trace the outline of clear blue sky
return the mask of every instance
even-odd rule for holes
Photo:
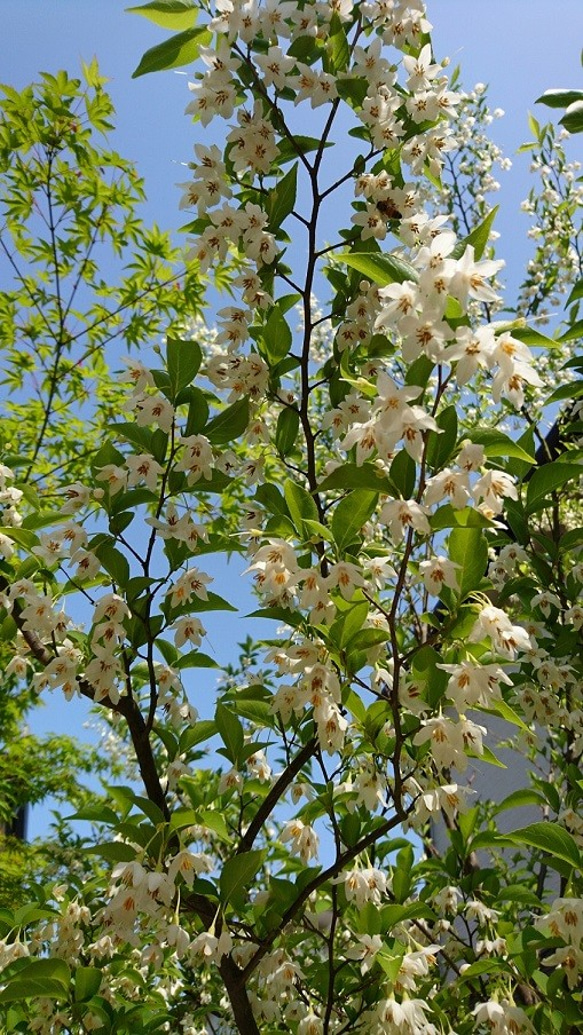
[[[166,229],[176,229],[185,221],[178,209],[179,193],[174,185],[186,177],[178,163],[190,160],[194,143],[206,135],[199,125],[193,125],[183,113],[189,99],[186,75],[168,72],[131,80],[131,74],[144,51],[164,39],[164,31],[141,17],[124,13],[125,4],[116,0],[2,0],[2,39],[0,45],[0,80],[22,88],[43,70],[54,71],[63,67],[73,74],[79,71],[80,60],[97,56],[103,73],[110,77],[110,88],[118,113],[115,145],[121,153],[135,161],[146,182],[148,196],[147,219]],[[432,0],[428,0],[428,15],[434,26],[434,47],[437,60],[449,56],[452,65],[461,64],[463,81],[467,88],[480,81],[490,84],[490,106],[504,108],[507,117],[493,125],[495,140],[515,163],[511,172],[499,175],[504,189],[496,199],[503,206],[496,228],[503,233],[498,252],[507,262],[507,279],[516,284],[527,254],[527,219],[518,208],[529,189],[528,156],[515,156],[516,148],[528,138],[527,110],[535,110],[534,100],[548,87],[581,86],[580,50],[583,43],[583,4],[578,0]],[[82,732],[82,724],[88,713],[82,702],[65,705],[55,694],[34,729]],[[244,589],[230,571],[226,573],[230,588],[212,587],[232,599],[237,596],[246,611]],[[220,626],[209,618],[212,647],[221,643]],[[551,112],[538,106],[537,116],[544,121]],[[241,621],[241,632],[234,635],[242,639],[246,631]],[[38,814],[32,833],[39,831]],[[205,686],[212,686],[212,675]]]
[[[75,73],[81,60],[97,56],[103,72],[111,77],[110,89],[118,111],[117,147],[126,157],[134,159],[145,179],[149,198],[148,217],[168,229],[179,227],[184,221],[177,208],[179,194],[174,185],[185,173],[176,164],[191,159],[193,144],[206,132],[182,114],[189,99],[186,77],[175,72],[157,73],[134,80],[130,77],[144,50],[166,38],[163,30],[141,17],[125,13],[125,2],[109,0],[2,0],[2,40],[0,44],[0,80],[23,87],[41,70],[53,71],[62,66]],[[525,115],[545,88],[581,84],[580,50],[583,45],[583,3],[579,0],[439,0],[428,0],[428,15],[434,26],[434,43],[437,60],[449,55],[452,65],[461,64],[464,84],[468,87],[479,81],[489,83],[492,107],[503,107],[507,117],[494,125],[495,138],[510,158],[529,135]],[[502,210],[497,229],[502,231],[501,253],[510,265],[520,262],[525,253],[526,216],[516,216],[520,202],[528,191],[528,156],[517,156],[512,172],[503,176]],[[538,115],[544,120],[550,111],[539,106]]]

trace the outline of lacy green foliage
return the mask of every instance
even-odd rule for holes
[[[8,86],[2,87],[2,115],[0,123],[0,197],[1,247],[0,345],[3,355],[2,451],[27,483],[51,489],[64,477],[74,480],[83,470],[99,436],[120,406],[120,389],[109,373],[113,342],[130,347],[154,343],[169,323],[197,310],[200,300],[200,281],[193,272],[185,275],[179,255],[171,246],[167,233],[143,227],[138,208],[144,197],[143,185],[132,164],[106,145],[115,112],[95,63],[84,67],[84,82],[71,78],[64,72],[43,75],[40,81],[19,92]]]
[[[170,323],[198,310],[201,280],[194,272],[186,272],[166,233],[145,227],[138,212],[145,191],[133,165],[108,147],[107,134],[113,127],[114,110],[95,62],[83,68],[83,82],[63,72],[48,74],[21,92],[3,85],[0,124],[0,274],[3,288],[0,298],[0,343],[4,386],[0,438],[3,464],[8,461],[19,471],[27,498],[48,497],[63,480],[68,482],[83,473],[105,430],[121,406],[122,390],[110,372],[110,363],[119,367],[119,347],[152,347]],[[5,674],[0,689],[0,821],[9,825],[19,809],[51,798],[68,813],[97,798],[98,777],[119,772],[114,758],[67,736],[35,737],[25,732],[28,712],[40,702],[34,684]],[[67,869],[77,840],[59,819],[59,838],[50,849],[6,839],[2,847],[3,902],[21,900],[35,872],[47,878]],[[3,623],[2,638],[10,635],[9,623]],[[9,662],[3,642],[4,671]]]

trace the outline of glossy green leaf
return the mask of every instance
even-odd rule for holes
[[[280,228],[284,221],[294,208],[297,192],[297,179],[298,163],[296,162],[283,177],[279,179],[269,193],[267,200],[267,209],[270,230],[274,233]]]
[[[286,407],[279,414],[276,428],[275,441],[276,447],[279,453],[282,457],[286,457],[292,451],[298,437],[300,418],[297,410]]]
[[[455,259],[460,259],[468,246],[473,246],[475,260],[481,259],[488,244],[492,227],[499,208],[498,204],[488,213],[481,223],[472,230],[471,233],[456,245],[451,255]]]
[[[367,489],[373,491],[386,493],[391,491],[391,487],[385,475],[372,463],[364,463],[360,465],[353,463],[346,463],[338,467],[320,483],[319,490],[324,491],[336,489]]]
[[[378,493],[365,490],[354,490],[339,502],[334,509],[331,525],[333,535],[340,555],[355,540],[375,509],[378,498]]]
[[[573,340],[577,340],[577,341],[583,337],[583,320],[577,320],[576,322],[571,324],[566,332],[561,335],[558,340],[562,343]]]
[[[404,903],[410,892],[412,880],[411,872],[414,861],[414,852],[411,845],[409,845],[399,851],[397,855],[393,871],[392,890],[396,903],[400,904]]]
[[[477,428],[471,430],[467,436],[469,440],[483,447],[486,457],[513,457],[532,464],[535,462],[535,458],[524,450],[521,446],[504,433],[493,428]]]
[[[439,432],[430,432],[428,437],[427,456],[427,462],[434,471],[438,471],[445,466],[455,449],[457,437],[458,424],[456,407],[452,405],[447,407],[437,415],[436,422],[440,430]]]
[[[376,646],[389,640],[391,635],[389,629],[366,628],[358,631],[349,641],[346,646],[347,652],[363,651],[367,651]]]
[[[574,285],[569,295],[565,304],[566,309],[574,302],[578,300],[583,297],[583,278],[579,278]]]
[[[583,91],[578,89],[564,89],[554,88],[545,91],[536,101],[536,103],[541,103],[554,108],[565,108],[574,102],[583,100]]]
[[[416,282],[418,278],[418,272],[409,262],[395,255],[380,253],[363,253],[353,252],[336,254],[336,259],[363,274],[374,283],[380,286],[385,286],[391,283],[402,283],[407,280]]]
[[[142,15],[163,28],[177,30],[185,30],[195,25],[198,14],[197,6],[190,0],[152,0],[152,2],[142,5],[126,8],[127,12]]]
[[[575,101],[569,105],[565,113],[559,121],[561,125],[571,133],[578,133],[583,132],[583,99]]]
[[[582,471],[581,464],[556,461],[542,466],[534,471],[528,484],[526,509],[529,514],[545,506],[552,504],[551,494],[565,485],[568,481],[581,477]]]
[[[202,358],[200,346],[193,340],[184,340],[168,337],[166,347],[167,364],[173,397],[177,396],[182,389],[191,384],[199,370]]]
[[[215,714],[215,722],[217,730],[225,746],[228,758],[235,767],[238,764],[244,744],[244,730],[242,724],[233,711],[226,707],[220,702],[218,702]]]
[[[456,575],[461,600],[471,591],[477,589],[486,572],[488,565],[488,549],[482,530],[470,527],[453,529],[448,540],[448,551],[450,560],[459,565]]]
[[[266,854],[266,850],[253,850],[248,852],[237,854],[226,861],[222,870],[219,883],[221,903],[225,904],[242,894],[247,895],[255,875],[262,864]]]
[[[526,326],[511,327],[511,334],[513,338],[529,346],[543,348],[558,348],[560,343],[558,339],[552,338],[533,328]]]
[[[153,72],[180,67],[195,62],[199,55],[201,47],[210,45],[213,36],[210,31],[203,27],[194,27],[174,35],[162,43],[150,48],[142,57],[137,68],[132,75],[133,79]]]
[[[104,804],[100,803],[88,804],[66,818],[71,821],[85,821],[113,826],[118,822],[118,816],[111,808]]]
[[[207,809],[199,812],[196,817],[196,823],[201,825],[210,830],[223,841],[227,842],[231,840],[225,819],[222,813],[212,810]]]
[[[270,363],[276,364],[285,358],[291,349],[292,341],[292,332],[283,314],[282,308],[276,303],[272,308],[266,323],[262,329],[260,341],[262,343]]]
[[[75,1001],[80,1002],[87,1001],[97,994],[100,988],[102,979],[102,971],[94,967],[84,966],[78,966],[75,971]]]
[[[499,813],[513,808],[537,806],[542,808],[546,806],[546,800],[539,792],[531,788],[525,788],[513,792],[506,797],[502,802],[495,806],[494,812]]]
[[[583,380],[566,383],[560,386],[545,400],[545,405],[568,399],[580,398],[583,394]]]
[[[330,35],[327,41],[326,52],[326,71],[336,75],[346,69],[350,58],[350,50],[345,30],[336,13],[330,23]]]
[[[483,528],[492,527],[492,522],[479,511],[472,507],[455,508],[450,504],[445,504],[437,509],[430,517],[430,522],[432,529],[436,531],[442,529],[460,527],[468,527]]]
[[[305,519],[318,521],[319,517],[317,506],[311,494],[301,486],[291,480],[287,480],[284,484],[284,494],[291,518],[298,532],[303,533],[303,523]]]
[[[525,844],[545,852],[552,857],[562,860],[577,868],[581,867],[581,854],[574,839],[564,828],[553,822],[538,822],[517,830],[505,836],[516,844]]]
[[[182,731],[179,744],[181,752],[185,752],[195,746],[208,740],[218,733],[216,723],[212,720],[201,720]]]
[[[296,159],[300,153],[303,155],[317,150],[323,145],[319,139],[301,135],[295,136],[294,134],[293,142],[287,138],[278,143],[278,162],[280,165]],[[325,149],[334,145],[329,141],[324,144]]]
[[[68,998],[68,991],[60,981],[46,977],[33,978],[29,977],[23,978],[19,976],[7,982],[6,986],[0,993],[0,1003],[7,1003],[14,1002],[21,1003],[28,999],[38,1000],[42,998],[61,1000]]]
[[[262,506],[272,514],[288,515],[288,508],[282,493],[276,486],[266,482],[257,488],[254,499]]]
[[[95,547],[94,551],[103,566],[120,588],[126,587],[130,577],[130,570],[128,562],[124,555],[109,543],[107,542]]]
[[[204,434],[213,445],[220,445],[229,442],[243,434],[249,424],[249,402],[247,398],[242,398],[226,408],[210,421],[204,429]]]
[[[6,986],[0,994],[0,1002],[4,1003],[24,1000],[30,998],[44,997],[58,999],[67,998],[69,986],[71,981],[71,969],[65,961],[56,957],[48,959],[35,959],[20,968],[13,979],[7,981]]]
[[[406,449],[402,448],[396,454],[391,463],[389,474],[390,480],[403,499],[411,499],[414,492],[417,474],[417,471],[415,462]]]

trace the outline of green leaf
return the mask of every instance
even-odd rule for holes
[[[198,434],[202,432],[208,420],[209,412],[209,405],[203,392],[198,388],[191,385],[188,391],[190,397],[188,414],[185,432],[186,436]]]
[[[176,663],[176,668],[180,671],[187,668],[216,668],[220,667],[214,659],[201,651],[195,650],[181,656]]]
[[[350,50],[346,33],[339,18],[335,15],[330,25],[331,34],[327,42],[326,50],[327,58],[327,67],[326,71],[336,75],[346,69],[350,58]]]
[[[366,463],[359,465],[352,463],[347,463],[341,465],[323,480],[319,486],[319,491],[326,491],[334,489],[368,489],[375,492],[391,492],[392,488],[386,477],[374,464]]]
[[[115,826],[118,821],[118,815],[111,808],[104,804],[88,804],[66,818],[71,821],[86,821],[105,824],[109,826]]]
[[[495,806],[494,811],[496,814],[500,812],[515,808],[529,806],[536,806],[543,807],[546,805],[546,801],[542,794],[533,789],[524,788],[511,793],[501,802]]]
[[[576,133],[583,132],[583,99],[579,99],[570,104],[562,118],[558,121],[571,133]],[[582,96],[580,92],[580,97]]]
[[[132,75],[133,79],[149,73],[178,67],[192,63],[198,58],[201,46],[209,46],[212,40],[212,33],[204,27],[194,27],[174,35],[164,42],[149,49],[142,57],[137,68]]]
[[[298,163],[296,162],[282,178],[278,180],[274,187],[270,190],[267,200],[267,210],[269,221],[269,227],[272,232],[276,232],[293,209],[295,204],[297,192],[297,179]]]
[[[383,286],[396,282],[401,284],[405,281],[418,281],[418,274],[415,268],[405,260],[395,255],[380,253],[362,253],[352,252],[338,254],[335,258],[363,274],[374,283]]]
[[[474,250],[474,256],[476,260],[481,259],[488,243],[493,222],[499,209],[499,204],[489,212],[481,223],[473,229],[469,235],[457,244],[453,250],[452,255],[453,259],[459,259],[464,253],[468,245],[473,246]]]
[[[217,730],[225,746],[227,756],[234,766],[238,765],[243,747],[244,741],[244,730],[240,721],[232,711],[219,702],[216,709],[215,716],[215,721]]]
[[[100,856],[109,862],[127,862],[135,860],[137,853],[137,849],[130,845],[120,841],[108,842],[92,845],[84,849],[84,852]]]
[[[566,309],[574,302],[583,297],[583,278],[580,278],[574,285],[569,295],[565,304]]]
[[[541,466],[534,471],[528,484],[526,509],[528,514],[532,513],[538,509],[551,504],[550,494],[563,486],[570,480],[581,477],[582,471],[581,465],[572,463],[555,461]]]
[[[558,338],[559,342],[562,343],[574,340],[579,340],[583,335],[583,320],[577,320],[575,323],[571,324],[567,331]]]
[[[346,646],[346,652],[367,651],[376,646],[389,640],[391,636],[390,630],[386,629],[365,628],[357,632],[349,641]]]
[[[225,818],[222,813],[212,810],[203,810],[197,814],[196,823],[204,826],[215,833],[220,839],[226,842],[230,841],[230,837]]]
[[[558,348],[560,343],[558,339],[552,338],[533,328],[526,326],[513,327],[510,330],[512,337],[529,346],[544,348]]]
[[[300,418],[297,410],[286,407],[279,413],[277,424],[275,438],[275,443],[280,456],[285,457],[291,452],[295,444],[298,435]]]
[[[67,997],[71,978],[71,970],[65,961],[59,958],[54,957],[49,959],[39,959],[33,960],[18,970],[14,978],[8,981],[6,987],[0,994],[0,1002],[10,1002],[32,998],[46,997],[58,999]]]
[[[62,983],[57,980],[49,978],[28,978],[23,979],[19,976],[7,982],[5,989],[0,994],[0,1003],[16,1002],[21,1003],[28,999],[35,999],[46,998],[59,1000],[68,998],[68,991]]]
[[[197,19],[198,11],[192,0],[152,0],[152,2],[138,6],[126,8],[126,13],[134,13],[144,16],[163,28],[178,30],[185,30],[195,25]]]
[[[284,164],[297,158],[299,154],[303,155],[317,150],[323,145],[320,139],[300,135],[296,136],[294,134],[293,142],[287,139],[281,141],[278,146],[278,160],[279,164]],[[328,141],[324,146],[327,148],[333,146],[332,142]]]
[[[392,483],[404,499],[411,499],[414,492],[417,471],[415,462],[406,449],[402,448],[395,456],[391,464],[389,474]]]
[[[581,868],[581,855],[574,839],[568,832],[554,822],[538,822],[517,830],[504,836],[517,844],[525,844],[531,846],[547,853],[554,858],[562,860],[575,867]]]
[[[199,369],[202,358],[201,350],[198,344],[191,340],[184,340],[168,337],[166,346],[167,366],[174,399],[182,389],[191,384]]]
[[[583,100],[583,90],[554,88],[546,91],[537,99],[535,103],[541,103],[553,108],[565,108],[574,102]]]
[[[266,854],[266,850],[254,850],[238,854],[227,860],[224,865],[221,873],[219,885],[221,902],[225,904],[241,894],[247,894],[257,871],[262,864]]]
[[[292,332],[284,316],[280,305],[275,303],[262,330],[260,340],[263,345],[269,361],[274,366],[288,355],[292,344]]]
[[[411,871],[414,860],[414,851],[412,845],[408,845],[399,851],[397,855],[393,872],[393,894],[395,899],[398,904],[403,904],[408,896],[411,888]]]
[[[140,449],[149,452],[151,451],[152,432],[149,428],[141,427],[134,423],[116,423],[111,428],[112,433],[123,438]]]
[[[96,968],[85,966],[78,966],[75,972],[75,1001],[82,1002],[91,999],[99,990],[102,978],[102,971]]]
[[[122,588],[126,586],[130,577],[130,570],[128,562],[123,554],[108,542],[95,546],[94,551],[103,566],[117,584]]]
[[[434,471],[439,471],[447,462],[455,449],[458,425],[456,407],[452,405],[447,407],[438,414],[436,421],[441,433],[430,432],[428,440],[427,457],[427,462]]]
[[[224,444],[240,436],[247,428],[249,421],[249,402],[247,398],[242,398],[229,406],[210,421],[204,429],[204,433],[212,444]]]
[[[197,745],[209,739],[217,733],[217,727],[215,722],[211,720],[200,720],[193,726],[189,727],[182,732],[180,739],[180,751],[184,752]]]
[[[269,483],[264,483],[257,488],[254,499],[257,502],[272,514],[288,516],[288,509],[281,491],[276,486]]]
[[[472,507],[466,507],[459,509],[455,508],[450,504],[445,504],[437,509],[434,514],[430,516],[430,522],[432,529],[436,531],[447,528],[464,527],[472,527],[481,528],[492,527],[492,522],[480,512]]]
[[[521,446],[504,433],[495,429],[485,428],[483,429],[472,429],[467,436],[471,442],[482,445],[486,457],[511,457],[522,460],[531,464],[535,463],[535,458],[524,450]]]
[[[303,535],[303,523],[305,519],[309,520],[318,521],[319,516],[316,504],[311,494],[301,486],[290,480],[286,480],[284,484],[284,494],[291,518],[297,531]]]
[[[574,381],[562,385],[553,392],[545,401],[544,406],[548,405],[558,401],[562,401],[566,399],[580,398],[583,394],[583,381]]]
[[[470,527],[453,529],[448,540],[448,550],[450,559],[460,567],[456,571],[456,576],[459,588],[460,599],[464,598],[467,594],[478,587],[488,567],[488,555],[487,544],[481,529]]]
[[[365,490],[353,490],[335,506],[331,524],[331,530],[340,555],[353,542],[357,539],[364,524],[368,521],[376,506],[379,493]]]

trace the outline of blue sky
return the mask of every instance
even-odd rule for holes
[[[0,80],[17,87],[26,86],[41,70],[54,71],[62,67],[75,74],[81,61],[97,56],[103,73],[111,78],[109,85],[118,113],[115,145],[125,157],[133,159],[146,182],[148,202],[145,214],[148,221],[155,221],[164,229],[177,229],[186,219],[178,210],[179,192],[174,185],[187,177],[179,164],[190,160],[194,143],[206,139],[209,133],[183,115],[188,99],[187,76],[170,71],[132,80],[131,75],[143,52],[166,37],[164,31],[144,19],[124,12],[125,3],[113,0],[2,0],[2,32]],[[501,202],[499,255],[507,260],[507,279],[516,283],[528,252],[527,236],[528,220],[518,209],[529,188],[528,155],[515,156],[516,148],[528,138],[527,111],[532,109],[543,122],[551,112],[533,103],[546,88],[581,85],[580,49],[583,43],[583,5],[580,0],[556,0],[552,6],[545,0],[430,0],[427,13],[434,26],[434,47],[437,60],[449,56],[452,65],[461,64],[463,82],[468,88],[479,81],[489,83],[491,108],[502,107],[507,115],[492,127],[495,140],[513,161],[513,170],[499,175],[503,189],[495,200]],[[55,696],[34,729],[74,730],[80,734],[88,712],[82,702],[66,705]],[[214,621],[210,647],[220,643],[219,625]],[[237,580],[229,570],[224,576],[232,589]],[[246,611],[243,589],[234,589]],[[243,639],[246,631],[242,622],[237,638]],[[211,675],[204,681],[210,689],[215,678]],[[220,585],[216,591],[233,596]]]
[[[179,194],[174,184],[185,177],[179,163],[191,160],[193,144],[208,133],[182,114],[189,99],[186,75],[174,72],[158,73],[132,80],[131,75],[143,52],[166,37],[164,31],[142,17],[125,13],[126,3],[115,0],[2,0],[2,32],[0,80],[24,87],[41,70],[54,71],[62,66],[73,73],[79,69],[79,62],[97,56],[103,72],[112,79],[109,85],[118,113],[117,147],[126,157],[134,159],[146,181],[148,197],[147,217],[167,229],[178,228],[184,220],[177,209]],[[490,84],[491,106],[504,108],[506,117],[494,125],[495,139],[510,158],[529,135],[525,115],[545,88],[581,84],[580,50],[583,44],[583,5],[580,0],[494,0],[428,0],[428,15],[434,26],[434,44],[437,60],[449,55],[452,65],[461,64],[463,81],[468,87],[479,81]],[[502,232],[501,252],[510,266],[524,260],[527,218],[517,214],[520,202],[528,190],[528,155],[515,157],[513,171],[503,176],[502,209],[497,229]],[[537,115],[544,120],[550,112],[538,105]]]

